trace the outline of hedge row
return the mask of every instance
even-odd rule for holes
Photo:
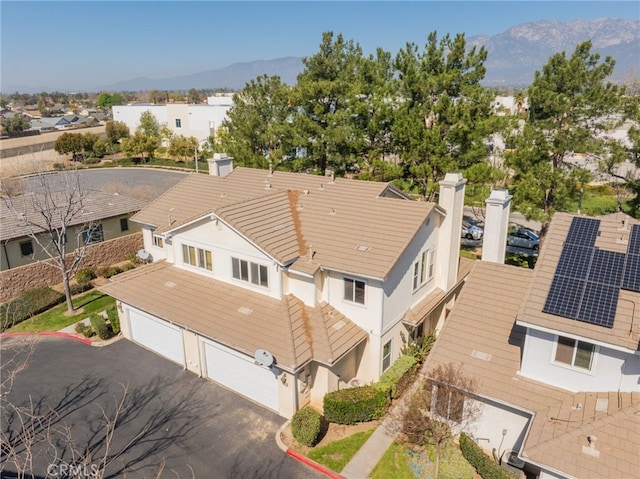
[[[321,436],[323,427],[323,419],[322,414],[311,407],[307,406],[297,411],[292,418],[291,423],[291,429],[293,437],[299,442],[307,446],[314,446],[319,440]]]
[[[378,419],[385,414],[390,404],[389,398],[386,392],[369,385],[365,386],[343,389],[327,393],[324,397],[323,403],[324,415],[327,421],[339,424],[353,424],[361,422],[366,422]]]
[[[413,375],[409,374],[416,365],[418,360],[414,357],[405,355],[398,358],[381,376],[378,382],[374,383],[375,388],[385,392],[390,398],[395,399],[399,397],[410,382]],[[403,380],[407,376],[409,380]]]
[[[25,291],[21,295],[6,303],[0,305],[0,330],[4,331],[13,326],[58,304],[62,303],[66,299],[64,294],[45,286]]]
[[[515,476],[495,463],[471,438],[462,432],[459,439],[461,452],[465,458],[476,470],[479,475],[484,479],[515,479]]]

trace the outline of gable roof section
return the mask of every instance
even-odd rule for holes
[[[382,183],[330,178],[306,174],[237,168],[224,178],[212,176],[189,176],[134,216],[134,220],[157,228],[158,233],[169,231],[210,214],[217,215],[258,246],[283,264],[293,262],[291,269],[311,274],[320,267],[381,279],[386,276],[427,218],[435,208],[435,204],[381,196],[385,194],[388,184]]]
[[[181,326],[251,356],[258,349],[266,349],[272,353],[280,366],[292,371],[314,359],[331,365],[346,352],[366,338],[365,332],[331,306],[324,305],[312,309],[290,294],[281,300],[176,267],[163,260],[120,275],[99,289],[123,302],[155,316]]]
[[[575,477],[586,478],[627,477],[640,466],[640,457],[635,453],[640,447],[640,432],[636,427],[640,411],[640,393],[583,392],[573,393],[519,376],[521,352],[524,345],[525,328],[515,324],[515,318],[533,278],[533,270],[479,261],[474,267],[427,360],[427,375],[439,365],[451,362],[461,365],[464,374],[477,379],[477,395],[514,407],[533,415],[521,455],[534,462]],[[582,446],[587,446],[589,434],[599,437],[596,446],[600,453],[598,458],[583,452]],[[606,399],[607,406],[604,411],[599,405]]]
[[[519,322],[534,327],[539,327],[570,334],[628,349],[634,351],[638,350],[640,334],[640,293],[626,290],[620,290],[613,327],[609,328],[542,312],[571,223],[575,215],[564,213],[555,213],[536,265],[530,289],[518,318]],[[622,213],[616,213],[599,218],[600,222],[599,235],[596,240],[595,247],[604,250],[626,253],[632,224],[640,224],[640,222]],[[622,227],[624,219],[626,227]]]
[[[83,200],[83,213],[75,216],[68,226],[74,226],[97,221],[138,211],[143,207],[143,203],[135,198],[127,196],[92,190],[84,191],[86,195]],[[5,241],[29,235],[31,230],[22,217],[17,217],[11,210],[4,201],[0,201],[0,241]],[[44,223],[42,215],[37,212],[42,207],[36,206],[46,199],[40,195],[24,195],[13,199],[14,209],[20,214],[24,214],[28,220],[39,225]],[[58,205],[58,208],[52,208],[51,222],[52,228],[59,228],[68,203],[65,192],[54,192],[51,197],[54,205]],[[39,233],[45,230],[34,227],[34,232]],[[49,206],[44,206],[46,211],[50,211]]]

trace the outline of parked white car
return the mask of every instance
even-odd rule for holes
[[[468,239],[479,240],[483,238],[484,233],[483,228],[480,227],[467,221],[463,221],[462,226],[461,237]]]
[[[507,240],[507,245],[512,246],[537,250],[539,249],[539,236],[535,233],[527,229],[517,228],[509,233]]]

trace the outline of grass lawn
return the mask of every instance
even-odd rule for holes
[[[372,434],[375,428],[368,431],[359,432],[345,438],[311,450],[307,455],[311,459],[323,465],[336,472],[340,472],[363,445]]]
[[[404,451],[404,446],[394,442],[384,454],[370,475],[371,479],[385,479],[389,478],[400,479],[416,479],[416,477],[409,467],[407,460],[407,457]]]
[[[424,454],[414,453],[411,460],[407,455],[406,448],[402,445],[394,442],[383,456],[372,472],[371,479],[384,479],[388,478],[401,479],[414,479],[418,477],[432,477],[434,472],[435,446],[428,446]],[[474,479],[476,470],[466,461],[457,444],[451,443],[443,450],[440,464],[439,479]]]
[[[67,307],[66,302],[34,317],[26,320],[15,326],[7,330],[7,332],[31,332],[56,331],[73,324],[89,316],[93,313],[105,310],[115,305],[115,299],[97,290],[93,290],[73,300],[75,308],[83,308],[81,313],[70,316],[66,316]]]

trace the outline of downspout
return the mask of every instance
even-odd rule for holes
[[[7,270],[11,268],[9,260],[8,253],[6,248],[7,242],[5,242],[7,241],[3,242],[3,249],[5,257],[6,258]]]

